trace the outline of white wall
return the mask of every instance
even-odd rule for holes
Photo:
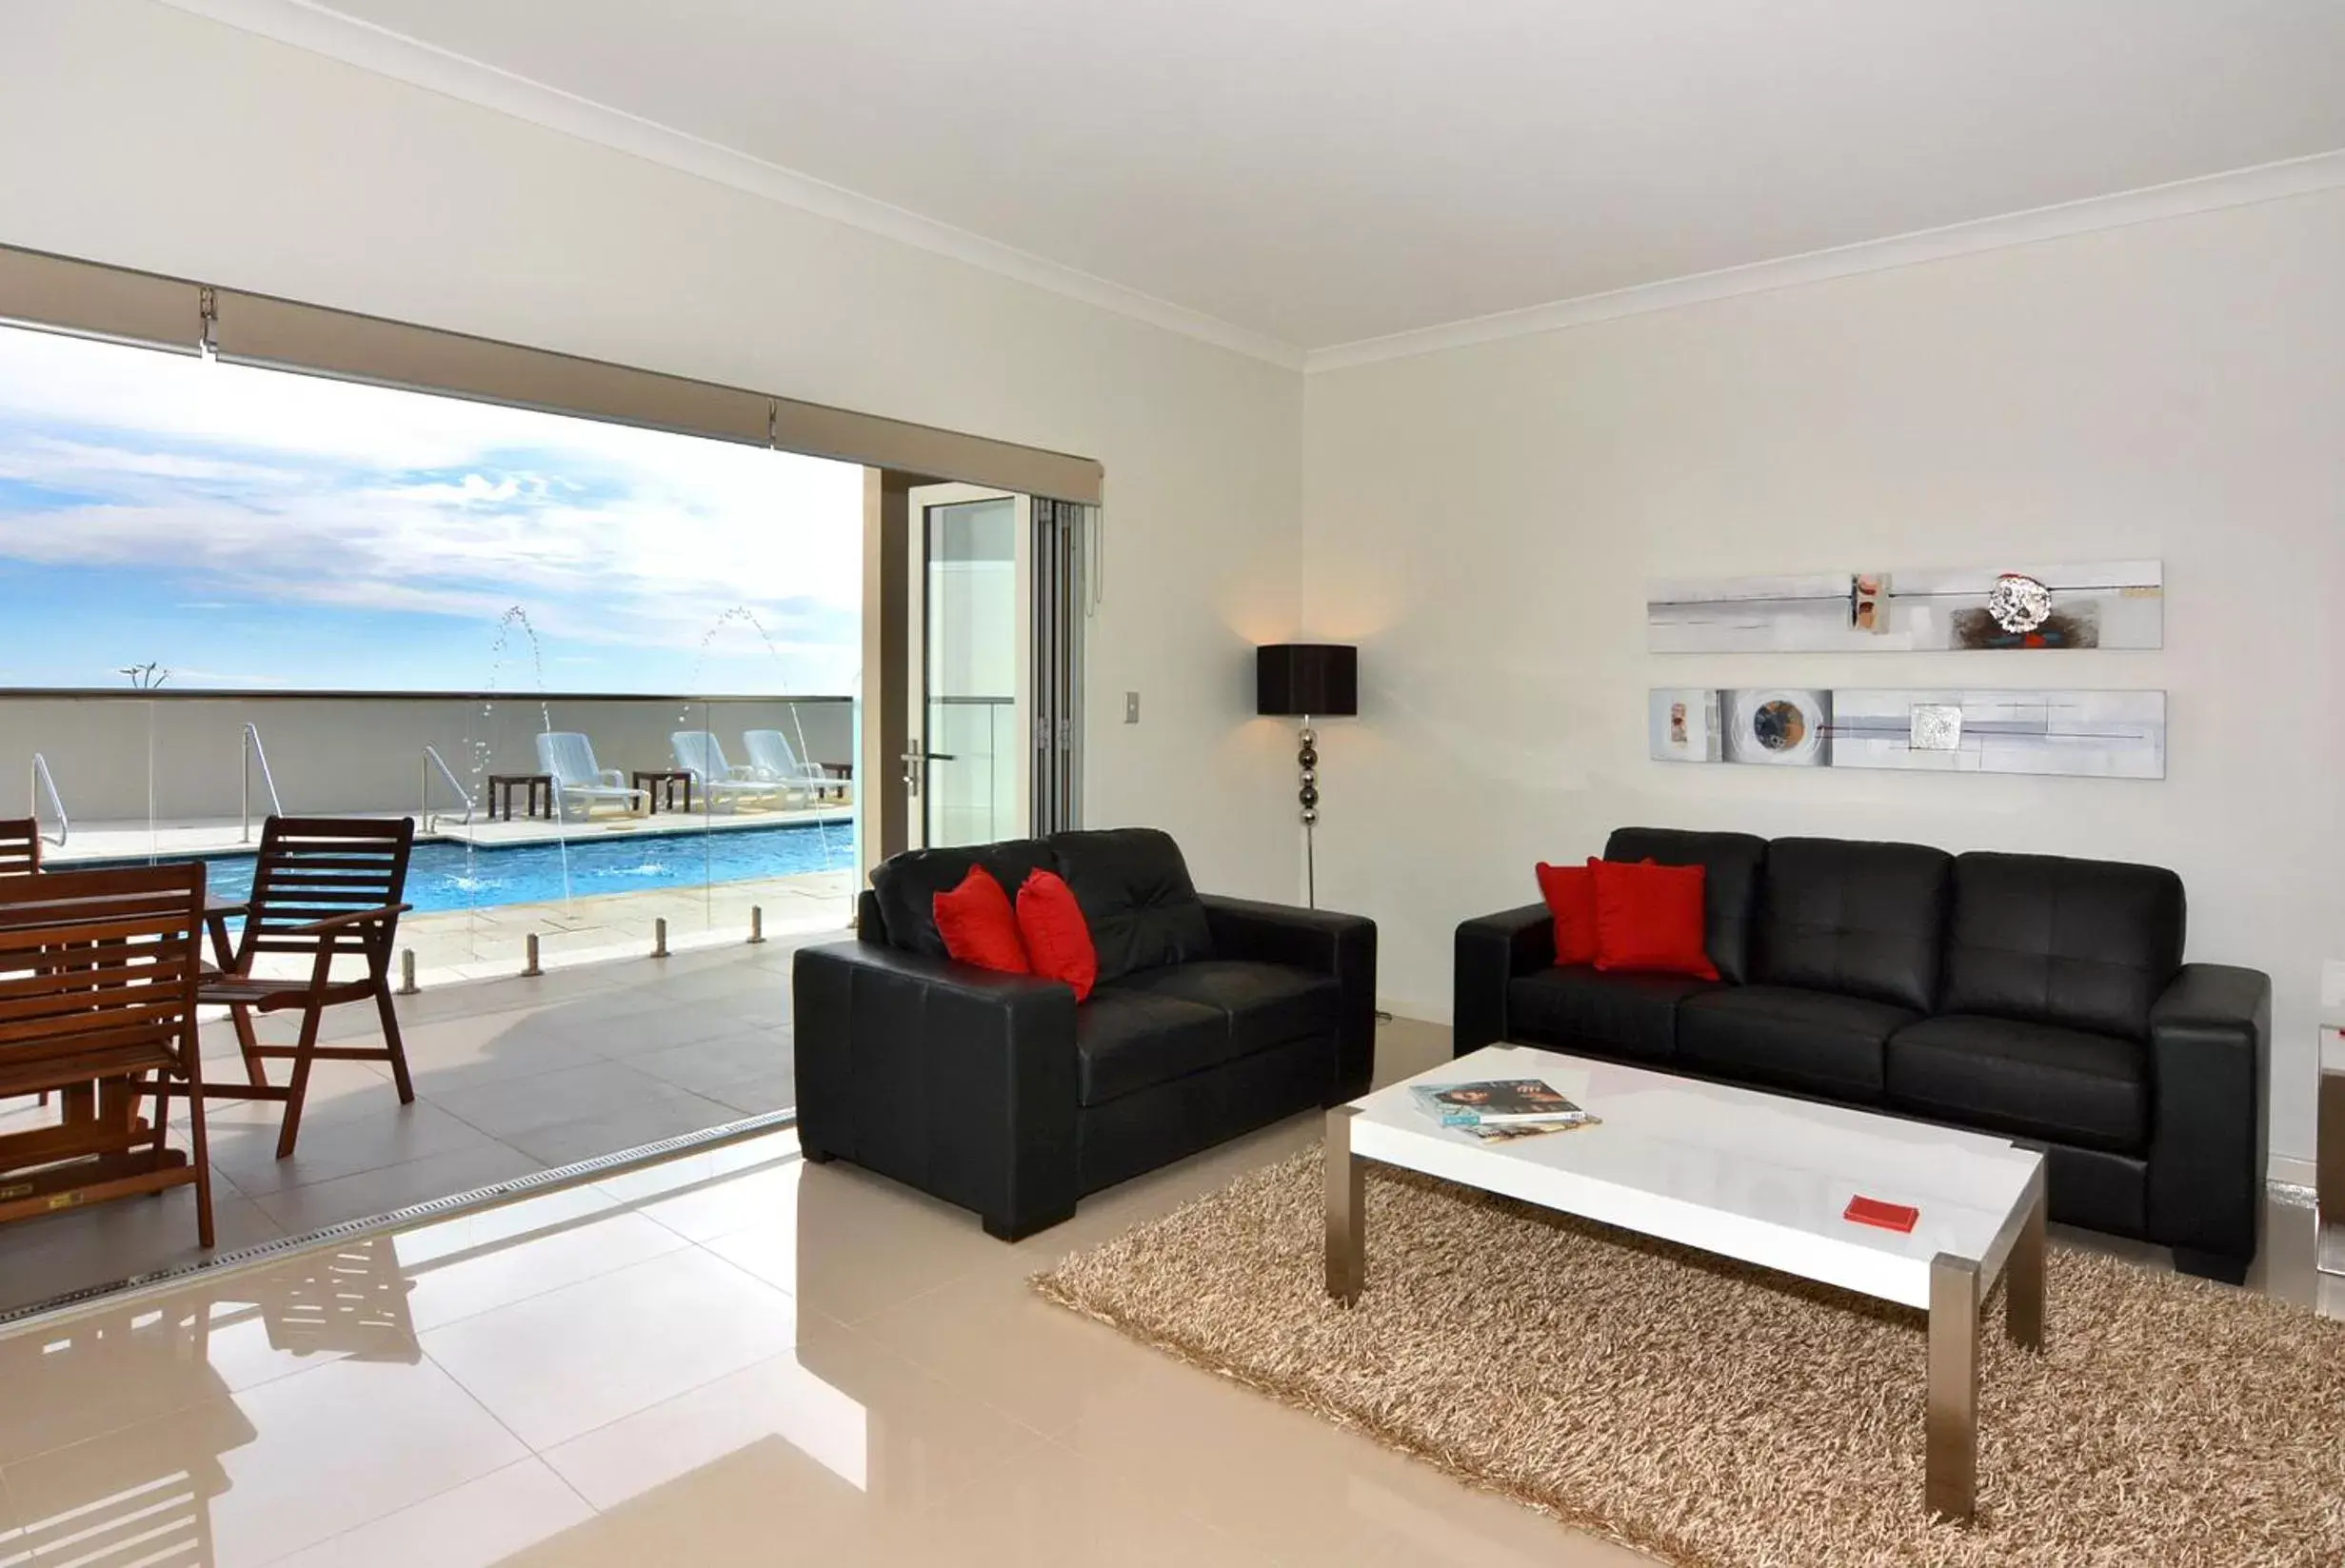
[[[2345,523],[2345,195],[2330,193],[2091,235],[1311,377],[1306,390],[1305,618],[1310,632],[1361,643],[1362,718],[1325,725],[1320,896],[1380,920],[1382,990],[1406,1012],[1447,1017],[1453,925],[1462,917],[1536,901],[1532,863],[1597,853],[1613,825],[1642,824],[1873,837],[2137,860],[2174,866],[2189,889],[2190,957],[2266,968],[2276,985],[2273,1150],[2308,1159],[2320,961],[2345,954],[2345,748],[2338,741]],[[2169,777],[2161,783],[1784,771],[1647,762],[1643,705],[1649,685],[1779,684],[2162,686],[2171,692]],[[1642,586],[1650,576],[2162,557],[2169,600],[2164,651],[1656,658],[1643,651]]]
[[[754,387],[1099,458],[1105,465],[1108,598],[1090,632],[1087,811],[1093,823],[1153,822],[1179,835],[1204,884],[1262,897],[1289,894],[1294,862],[1282,745],[1245,722],[1249,644],[1291,629],[1299,612],[1299,375],[790,208],[141,0],[0,0],[0,241]],[[1123,689],[1145,693],[1142,725],[1121,725]]]

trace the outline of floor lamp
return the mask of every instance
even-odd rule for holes
[[[1260,646],[1257,651],[1257,715],[1299,718],[1300,816],[1305,830],[1307,903],[1316,909],[1315,853],[1313,833],[1319,813],[1318,761],[1313,717],[1353,717],[1358,713],[1357,648],[1347,645],[1290,644]]]

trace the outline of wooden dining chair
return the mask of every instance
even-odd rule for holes
[[[0,1095],[58,1092],[59,1122],[0,1136],[0,1222],[189,1183],[196,1187],[199,1241],[207,1249],[214,1243],[196,1015],[203,927],[202,867],[181,865],[0,877]],[[137,1114],[151,1076],[191,1099],[190,1154],[168,1146],[168,1119],[159,1111],[151,1126]]]
[[[276,1154],[282,1160],[295,1150],[311,1066],[315,1061],[388,1062],[401,1103],[415,1099],[390,988],[389,973],[398,918],[409,908],[402,900],[414,832],[413,820],[271,817],[265,823],[249,897],[242,903],[212,903],[206,909],[217,967],[204,975],[199,1000],[229,1008],[246,1068],[246,1082],[208,1082],[201,1092],[213,1098],[280,1101],[286,1106]],[[323,1046],[317,1043],[322,1015],[328,1007],[372,1000],[378,1011],[384,1043],[376,1046]],[[263,1045],[254,1031],[254,1014],[299,1010],[298,1040],[290,1045]],[[306,974],[273,976],[260,973],[261,960],[308,959]],[[271,1059],[292,1062],[288,1082],[271,1083],[265,1067]],[[227,926],[241,918],[242,929],[231,943]],[[344,975],[334,975],[336,960],[344,960]]]
[[[0,877],[36,873],[40,871],[42,841],[37,821],[33,818],[0,820]]]
[[[34,874],[40,870],[42,842],[37,820],[30,817],[24,819],[0,820],[0,877]],[[38,1093],[38,1103],[46,1105],[50,1098],[48,1090]]]

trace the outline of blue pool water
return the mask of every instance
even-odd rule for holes
[[[852,869],[852,826],[837,824],[618,835],[581,832],[567,843],[481,847],[442,841],[419,841],[412,851],[405,897],[417,912],[442,911],[747,880],[824,870]],[[212,893],[239,903],[249,894],[254,860],[251,854],[204,855]]]

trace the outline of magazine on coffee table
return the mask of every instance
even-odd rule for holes
[[[1600,1120],[1545,1082],[1535,1079],[1511,1079],[1412,1086],[1411,1092],[1421,1109],[1444,1125],[1490,1141],[1531,1136],[1592,1124]]]

